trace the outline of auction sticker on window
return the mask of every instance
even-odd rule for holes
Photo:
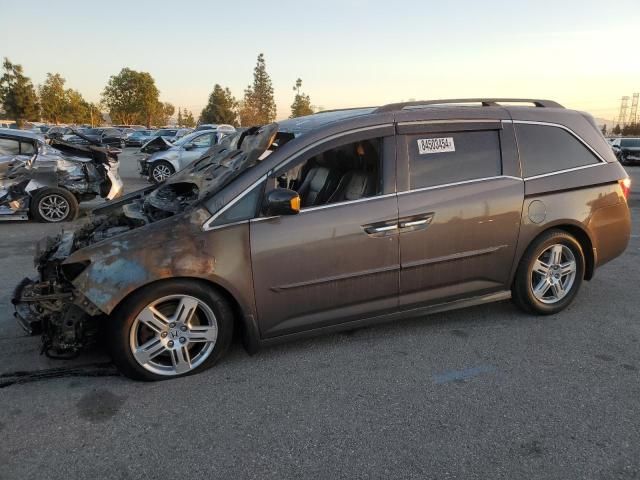
[[[418,139],[417,141],[419,153],[420,155],[450,152],[455,152],[455,148],[454,139],[451,137],[441,137],[443,138],[438,138]]]

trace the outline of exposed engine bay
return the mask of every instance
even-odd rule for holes
[[[74,232],[63,232],[55,237],[48,237],[39,242],[34,262],[38,273],[37,278],[24,278],[14,290],[13,301],[16,319],[29,334],[42,334],[42,352],[53,357],[74,355],[96,340],[100,320],[106,316],[87,296],[92,289],[99,289],[99,285],[77,281],[95,258],[77,261],[68,257],[88,247],[99,249],[99,242],[106,242],[100,251],[100,261],[110,255],[109,262],[124,261],[117,256],[119,246],[125,244],[129,233],[158,221],[182,214],[195,216],[199,219],[206,211],[206,201],[243,172],[257,164],[269,148],[274,148],[278,125],[272,124],[262,127],[255,127],[224,138],[222,142],[209,149],[202,157],[187,168],[162,183],[120,197],[93,210],[90,221]],[[144,271],[144,260],[140,259],[136,267]],[[108,295],[102,292],[91,291],[91,295]],[[151,237],[156,231],[146,230]],[[209,213],[201,219],[208,219]]]

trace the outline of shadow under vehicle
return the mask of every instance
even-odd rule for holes
[[[630,238],[629,179],[591,117],[547,100],[467,99],[414,102],[322,113],[252,128],[225,138],[195,162],[158,185],[128,194],[95,210],[92,221],[79,230],[41,241],[36,256],[38,275],[17,285],[13,300],[18,320],[28,331],[42,331],[45,352],[72,354],[91,344],[101,326],[113,359],[123,373],[135,379],[158,380],[196,373],[215,364],[229,347],[234,329],[240,329],[248,352],[281,341],[511,298],[526,312],[545,316],[562,311],[575,299],[583,281],[592,279],[597,268],[624,252]]]
[[[118,150],[113,150],[101,145],[92,144],[89,138],[86,145],[70,144],[61,140],[51,139],[51,145],[47,145],[40,137],[29,132],[0,129],[0,220],[26,220],[30,218],[44,222],[60,222],[72,220],[77,216],[80,202],[90,200],[98,196],[111,200],[122,194],[123,186],[118,170]]]

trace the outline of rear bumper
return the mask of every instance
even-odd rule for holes
[[[631,224],[630,211],[627,202],[624,201],[617,204],[601,208],[595,211],[590,220],[588,227],[591,232],[595,256],[595,266],[599,267],[619,256],[625,251],[630,240],[631,232]]]

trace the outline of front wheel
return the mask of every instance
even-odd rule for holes
[[[79,209],[78,201],[72,193],[65,189],[54,187],[43,189],[37,192],[32,199],[30,207],[31,215],[36,221],[51,223],[55,223],[74,220],[77,216]]]
[[[167,179],[176,172],[171,163],[164,160],[160,160],[155,162],[151,166],[149,176],[149,180],[154,183],[160,183]]]
[[[131,378],[139,380],[161,380],[194,374],[211,367],[223,356],[231,342],[233,330],[233,313],[228,303],[222,295],[202,283],[186,280],[172,280],[144,288],[130,296],[113,312],[109,325],[109,346],[113,360],[123,374]]]
[[[578,292],[584,277],[585,261],[582,249],[578,241],[572,235],[560,230],[552,230],[535,240],[527,250],[520,262],[512,289],[512,295],[515,303],[526,312],[542,315],[554,314],[566,308],[573,300]]]

